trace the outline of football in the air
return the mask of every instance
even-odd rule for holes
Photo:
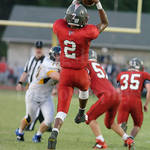
[[[82,3],[87,6],[93,6],[94,4],[93,0],[82,0]]]

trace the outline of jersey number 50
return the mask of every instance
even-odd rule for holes
[[[76,59],[76,52],[75,54],[76,47],[76,43],[72,41],[65,40],[64,43],[65,47],[64,48],[65,57],[72,59]],[[69,53],[69,51],[71,52],[73,53]],[[69,46],[70,44],[70,48]]]
[[[140,82],[137,78],[140,78],[140,74],[132,74],[129,82],[129,75],[127,74],[125,74],[121,76],[121,80],[123,80],[124,85],[121,86],[121,90],[126,90],[128,87],[132,90],[138,90]]]
[[[101,64],[95,63],[97,62],[92,62],[92,66],[94,70],[97,74],[97,77],[101,79],[105,79],[104,78],[108,79],[108,77],[106,73],[105,74],[100,65]]]

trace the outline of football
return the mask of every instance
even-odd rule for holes
[[[82,0],[82,3],[87,6],[93,6],[94,4],[93,0]]]

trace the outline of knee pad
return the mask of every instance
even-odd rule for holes
[[[63,122],[65,118],[66,118],[67,114],[63,112],[58,112],[55,118],[60,118]]]
[[[80,91],[79,89],[79,98],[84,100],[88,99],[89,95],[89,90],[85,91]]]
[[[31,117],[28,115],[26,115],[24,119],[29,125],[31,122]]]
[[[54,117],[48,117],[50,118],[45,118],[44,121],[43,121],[46,126],[50,127],[51,123],[54,121]]]

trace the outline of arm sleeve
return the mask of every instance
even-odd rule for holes
[[[91,41],[92,40],[96,39],[99,35],[100,34],[99,30],[96,25],[94,25],[90,24],[92,25],[87,25],[87,33],[86,31],[87,39],[88,37]]]
[[[53,32],[57,35],[61,28],[60,26],[62,26],[62,24],[66,21],[63,19],[58,19],[60,20],[56,20],[53,25]]]
[[[143,73],[144,76],[144,80],[149,80],[150,82],[150,74],[146,72]]]
[[[57,72],[58,70],[58,66],[54,63],[50,62],[46,62],[48,63],[43,64],[43,67],[45,71],[43,72],[46,72],[47,77],[48,76],[53,72]]]
[[[48,76],[52,73],[57,71],[56,70],[50,70],[47,72],[47,76]]]
[[[24,67],[24,72],[28,73],[28,67],[29,61],[27,61]]]
[[[57,33],[57,27],[58,29],[57,21],[55,21],[53,25],[53,31],[56,35]]]

